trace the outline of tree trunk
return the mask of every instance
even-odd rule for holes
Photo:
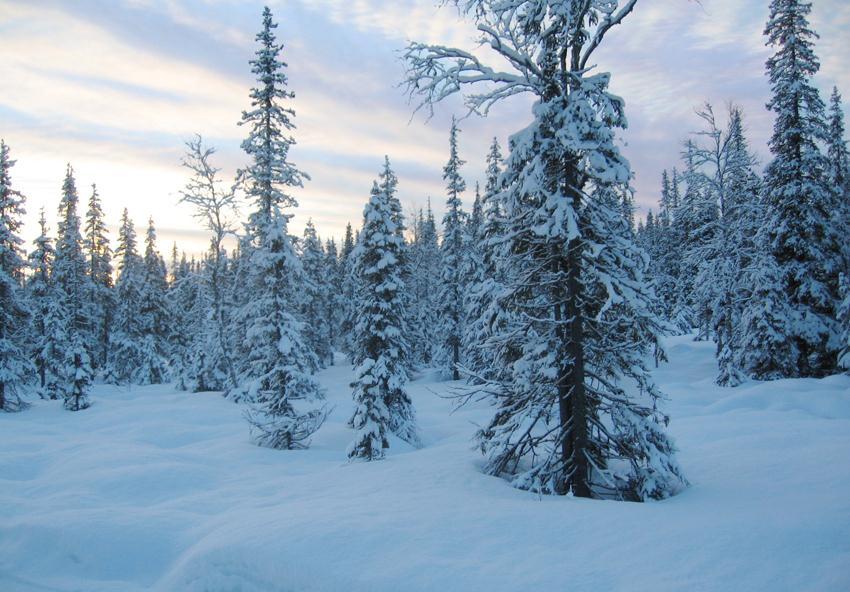
[[[585,385],[583,322],[582,312],[580,308],[582,287],[580,282],[581,264],[581,239],[573,239],[569,244],[569,251],[567,259],[567,285],[568,295],[564,310],[568,321],[567,339],[565,352],[572,363],[567,365],[563,383],[571,402],[570,430],[573,473],[571,480],[573,494],[578,497],[591,497],[590,472],[587,457],[589,445],[588,438],[588,408]]]
[[[575,497],[592,497],[590,479],[590,469],[587,457],[589,450],[588,418],[589,412],[585,386],[583,319],[581,304],[583,298],[581,279],[583,246],[581,236],[569,240],[566,257],[558,253],[555,260],[557,269],[562,273],[566,273],[566,298],[556,297],[554,314],[558,325],[557,333],[560,341],[560,351],[563,358],[558,379],[559,410],[562,438],[562,462],[565,469],[564,493],[571,491]],[[574,211],[579,212],[581,205],[581,197],[574,188],[581,186],[573,163],[567,160],[564,169],[564,196],[571,200]],[[562,245],[554,245],[555,251],[560,251]]]
[[[459,380],[460,378],[458,367],[460,361],[459,348],[459,344],[457,339],[455,339],[453,345],[453,361],[454,359],[453,367],[453,371],[452,376],[455,381]]]

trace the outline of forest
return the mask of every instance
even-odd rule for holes
[[[241,114],[243,163],[235,178],[226,178],[203,131],[186,141],[182,163],[186,181],[178,196],[210,238],[203,257],[161,250],[153,217],[143,238],[125,207],[114,248],[97,187],[78,188],[71,163],[61,184],[55,230],[40,211],[40,236],[30,245],[19,236],[26,213],[26,190],[14,183],[14,147],[0,142],[0,410],[0,448],[38,432],[41,418],[84,432],[122,401],[147,421],[187,413],[187,425],[207,426],[206,412],[180,410],[221,394],[212,413],[230,416],[219,437],[275,452],[262,458],[264,472],[308,470],[307,452],[322,455],[317,487],[334,489],[350,466],[380,461],[389,480],[408,479],[393,452],[428,455],[429,471],[455,471],[459,452],[439,453],[440,425],[452,425],[466,475],[445,477],[451,483],[487,477],[485,495],[546,514],[544,500],[581,498],[653,504],[595,504],[580,537],[592,538],[594,516],[630,521],[614,507],[647,506],[663,525],[711,481],[677,434],[675,413],[693,386],[708,407],[753,396],[772,414],[782,393],[841,421],[822,428],[833,457],[818,460],[815,450],[799,450],[802,465],[827,464],[847,484],[850,346],[850,171],[841,95],[836,87],[825,100],[818,87],[817,33],[809,25],[810,2],[771,0],[763,39],[773,53],[766,64],[773,124],[769,162],[760,163],[747,137],[747,114],[734,103],[697,109],[697,131],[668,141],[681,143],[681,159],[663,171],[656,208],[638,216],[631,167],[617,137],[626,125],[627,102],[609,89],[618,76],[594,69],[594,53],[609,37],[625,32],[638,0],[457,0],[458,10],[475,25],[481,46],[476,51],[411,41],[402,52],[411,113],[427,116],[450,97],[462,96],[465,106],[446,131],[443,217],[438,221],[431,206],[404,213],[392,153],[386,156],[364,194],[363,219],[350,221],[343,237],[324,236],[311,220],[297,237],[290,230],[299,191],[311,178],[293,162],[298,127],[276,15],[266,6],[247,66],[256,80]],[[486,165],[486,178],[474,180],[464,173],[463,125],[468,117],[485,116],[517,93],[533,96],[532,123],[477,157]],[[201,565],[170,580],[139,578],[139,589],[244,590],[342,589],[341,579],[313,588],[273,573],[255,581],[226,569],[205,579]],[[350,589],[517,589],[530,575],[485,584],[484,568],[446,584],[436,580],[349,579]],[[807,540],[835,543],[838,554],[815,590],[840,590],[847,581],[847,543],[836,542],[848,515],[827,527],[839,501],[827,501]],[[570,589],[568,578],[538,564],[540,590]],[[744,589],[784,589],[779,561],[769,578],[739,581]],[[0,490],[15,493],[16,477],[4,482],[3,467],[24,467],[23,446],[0,463]],[[587,576],[574,589],[651,589]],[[181,481],[176,473],[142,482],[148,493]],[[252,452],[227,444],[234,469]],[[346,485],[367,507],[370,494],[359,481]],[[704,589],[733,589],[735,579],[719,577]],[[700,413],[684,410],[686,429],[697,430]],[[479,57],[487,51],[506,69],[498,70]],[[37,589],[12,577],[9,590]],[[16,569],[0,562],[0,583]],[[654,590],[683,588],[655,579]],[[527,492],[517,499],[496,483]],[[15,539],[0,529],[0,549]],[[250,564],[250,544],[236,554]],[[138,407],[132,392],[156,407]]]

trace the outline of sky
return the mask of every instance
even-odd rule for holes
[[[197,133],[218,150],[213,160],[227,180],[247,161],[239,146],[247,131],[238,124],[253,82],[250,66],[264,3],[245,0],[0,0],[0,133],[18,164],[12,170],[13,186],[27,195],[26,241],[36,237],[38,210],[44,207],[53,230],[66,163],[72,163],[83,203],[96,182],[113,235],[124,206],[141,230],[153,217],[163,253],[174,243],[191,254],[205,250],[208,236],[178,197],[189,176],[181,164],[186,142]],[[399,53],[410,39],[474,49],[475,28],[452,8],[430,0],[269,0],[284,50],[297,128],[291,158],[312,180],[295,192],[299,205],[290,229],[298,234],[310,217],[323,237],[341,237],[349,220],[357,228],[372,184],[387,154],[400,178],[399,196],[407,213],[424,206],[429,197],[439,217],[445,200],[441,170],[448,156],[448,133],[452,116],[466,113],[459,99],[438,106],[432,119],[416,114],[400,85],[405,71]],[[770,54],[762,34],[770,0],[640,0],[633,14],[608,36],[595,57],[595,68],[612,73],[611,91],[625,99],[629,128],[620,134],[621,149],[632,164],[639,216],[657,203],[661,170],[678,165],[682,142],[701,125],[694,111],[709,100],[721,115],[731,101],[743,108],[750,142],[764,165],[773,118],[764,106],[770,95],[763,64]],[[461,120],[460,155],[467,163],[462,170],[468,185],[464,204],[471,205],[475,181],[483,181],[484,159],[493,136],[502,142],[530,122],[530,98],[518,97],[494,108],[486,119],[474,115]],[[846,42],[850,26],[850,1],[815,0],[810,22],[820,36],[816,47],[822,66],[815,82],[826,99],[835,84],[850,100],[850,70]],[[239,214],[243,219],[251,207],[245,203]]]

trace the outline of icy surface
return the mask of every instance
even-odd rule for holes
[[[670,396],[671,432],[681,450],[679,458],[692,487],[667,501],[642,504],[536,497],[478,472],[479,454],[470,447],[475,422],[484,422],[488,411],[476,406],[450,415],[451,403],[435,395],[453,386],[425,375],[409,385],[425,446],[417,450],[394,438],[386,461],[346,464],[345,451],[354,433],[344,424],[351,414],[350,366],[335,366],[319,376],[335,409],[307,452],[269,450],[251,445],[241,408],[215,394],[176,393],[167,387],[95,388],[92,409],[77,413],[63,411],[59,402],[40,402],[22,414],[0,414],[0,591],[15,592],[55,590],[291,592],[542,591],[847,591],[850,583],[850,377],[745,384],[733,390],[716,387],[711,343],[693,343],[688,337],[669,340],[671,362],[655,372],[660,385]]]

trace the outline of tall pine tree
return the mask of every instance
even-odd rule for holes
[[[473,271],[472,277],[466,291],[465,304],[465,311],[468,321],[465,327],[465,366],[476,381],[491,378],[492,362],[488,357],[490,352],[488,341],[493,334],[494,326],[493,306],[504,285],[504,277],[499,271],[498,261],[501,244],[504,238],[504,215],[500,200],[500,180],[502,161],[502,155],[498,140],[494,138],[487,156],[486,179],[482,202],[483,218],[478,239],[480,255],[480,261]]]
[[[250,132],[242,147],[252,162],[239,172],[239,178],[255,207],[247,226],[248,239],[241,244],[250,263],[246,279],[250,297],[239,313],[246,332],[242,348],[245,361],[242,380],[246,393],[255,405],[247,415],[257,443],[266,447],[289,449],[307,447],[311,434],[317,430],[326,416],[324,411],[316,409],[301,412],[295,405],[298,400],[315,401],[324,397],[311,373],[317,364],[315,355],[304,341],[301,323],[295,318],[296,304],[293,300],[292,286],[300,285],[301,267],[287,229],[290,216],[282,210],[298,204],[286,190],[302,186],[306,176],[287,159],[294,140],[291,136],[293,111],[284,104],[295,95],[286,89],[287,79],[283,71],[286,64],[279,58],[282,47],[276,41],[271,11],[266,7],[263,13],[263,28],[256,38],[260,46],[251,65],[259,85],[250,92],[252,109],[243,113],[240,124],[249,126]]]
[[[22,288],[25,264],[21,246],[23,242],[19,235],[24,213],[24,196],[12,187],[10,170],[16,162],[10,158],[9,147],[0,139],[0,411],[13,412],[25,407],[21,395],[31,369],[26,353],[27,324],[29,312]]]
[[[61,389],[66,410],[77,411],[90,406],[88,395],[93,376],[90,354],[87,348],[91,331],[91,320],[87,314],[86,299],[90,291],[81,232],[81,221],[77,211],[79,199],[72,168],[68,165],[62,189],[62,197],[59,209],[59,219],[54,266],[52,271],[53,291],[62,320],[58,327],[59,331],[52,338],[59,342],[58,352],[62,357],[62,380]]]
[[[35,366],[37,375],[37,388],[40,398],[55,399],[59,398],[60,377],[60,367],[57,362],[59,358],[57,344],[52,337],[58,330],[57,324],[61,319],[57,305],[53,295],[50,273],[53,266],[55,252],[48,230],[45,212],[42,207],[39,218],[40,235],[34,240],[34,248],[29,256],[29,264],[30,272],[27,284],[27,291],[32,316],[30,330],[30,358]]]
[[[371,197],[364,211],[364,221],[356,269],[359,287],[361,309],[355,329],[355,379],[352,385],[354,389],[355,411],[350,423],[356,431],[355,439],[347,452],[351,459],[373,460],[382,458],[389,445],[387,435],[391,432],[412,443],[418,442],[412,403],[405,390],[408,374],[408,346],[406,341],[404,284],[402,279],[404,242],[397,212],[394,177],[387,161],[380,186],[374,183]]]
[[[507,61],[517,72],[497,73],[462,50],[416,43],[407,46],[409,90],[424,95],[423,105],[432,105],[470,84],[484,83],[476,91],[465,96],[469,109],[484,113],[503,98],[528,90],[535,96],[533,123],[513,137],[506,175],[509,187],[506,209],[510,242],[502,252],[510,291],[498,301],[514,315],[504,343],[520,346],[520,357],[514,360],[511,346],[500,360],[500,381],[486,386],[498,411],[479,435],[488,473],[509,477],[516,486],[542,492],[639,500],[668,497],[684,486],[671,443],[662,429],[667,420],[654,405],[659,395],[643,362],[656,341],[658,325],[644,278],[646,257],[634,244],[618,197],[630,178],[630,169],[614,144],[614,128],[625,125],[623,101],[607,92],[609,75],[588,72],[589,60],[607,33],[633,11],[636,0],[622,3],[563,0],[519,1],[483,0],[461,4],[465,13],[479,23],[483,43]],[[637,383],[645,398],[631,394],[625,385]]]
[[[328,301],[331,297],[324,254],[321,243],[312,220],[308,220],[300,246],[304,283],[301,295],[300,315],[304,325],[304,339],[315,354],[319,367],[324,368],[331,364],[333,354],[330,329],[327,316]]]
[[[107,382],[129,383],[135,380],[137,370],[142,364],[141,344],[142,336],[142,328],[140,311],[143,276],[143,262],[138,252],[136,230],[126,207],[122,215],[119,231],[116,255],[118,275],[115,290],[116,307],[110,342],[110,350],[107,377]]]
[[[453,380],[460,379],[461,349],[464,326],[463,300],[464,288],[463,281],[464,245],[464,218],[460,196],[466,190],[466,184],[460,174],[460,169],[465,163],[458,155],[458,130],[457,123],[453,118],[449,141],[450,153],[449,159],[443,170],[443,178],[446,182],[447,195],[446,210],[443,219],[443,235],[441,245],[441,276],[440,295],[438,315],[440,343],[437,352],[437,362],[444,372],[450,374]]]
[[[141,273],[142,280],[139,296],[139,311],[140,333],[139,352],[140,356],[139,365],[135,373],[135,382],[142,385],[160,384],[169,380],[169,348],[170,326],[169,311],[166,300],[167,278],[165,263],[156,246],[156,234],[153,219],[151,218],[146,232],[145,247]]]
[[[92,322],[89,348],[92,353],[93,366],[101,370],[106,367],[109,345],[109,335],[114,309],[112,266],[112,254],[100,198],[95,185],[93,184],[86,217],[84,243],[87,260],[87,271],[90,279],[89,284],[90,293],[87,304],[90,309],[88,314]]]
[[[820,67],[812,45],[816,35],[810,28],[807,18],[812,4],[799,0],[772,0],[765,32],[769,44],[777,51],[767,62],[767,71],[772,90],[772,98],[768,106],[776,115],[773,134],[769,143],[774,158],[766,169],[764,194],[766,211],[763,245],[772,261],[765,264],[777,281],[769,286],[761,286],[762,298],[751,299],[749,342],[757,349],[751,353],[750,372],[758,378],[820,376],[835,368],[839,343],[836,309],[838,302],[838,276],[842,266],[840,242],[836,226],[830,219],[835,203],[826,178],[827,163],[818,145],[825,139],[824,105],[811,80]],[[771,315],[767,302],[781,303],[781,307]],[[770,343],[784,344],[778,349],[771,349]]]
[[[850,158],[845,137],[845,127],[841,96],[836,86],[831,94],[828,116],[827,155],[827,176],[828,182],[835,195],[835,203],[833,211],[834,224],[841,228],[850,227]],[[844,240],[843,245],[843,268],[842,272],[846,275],[850,274],[850,241]]]

